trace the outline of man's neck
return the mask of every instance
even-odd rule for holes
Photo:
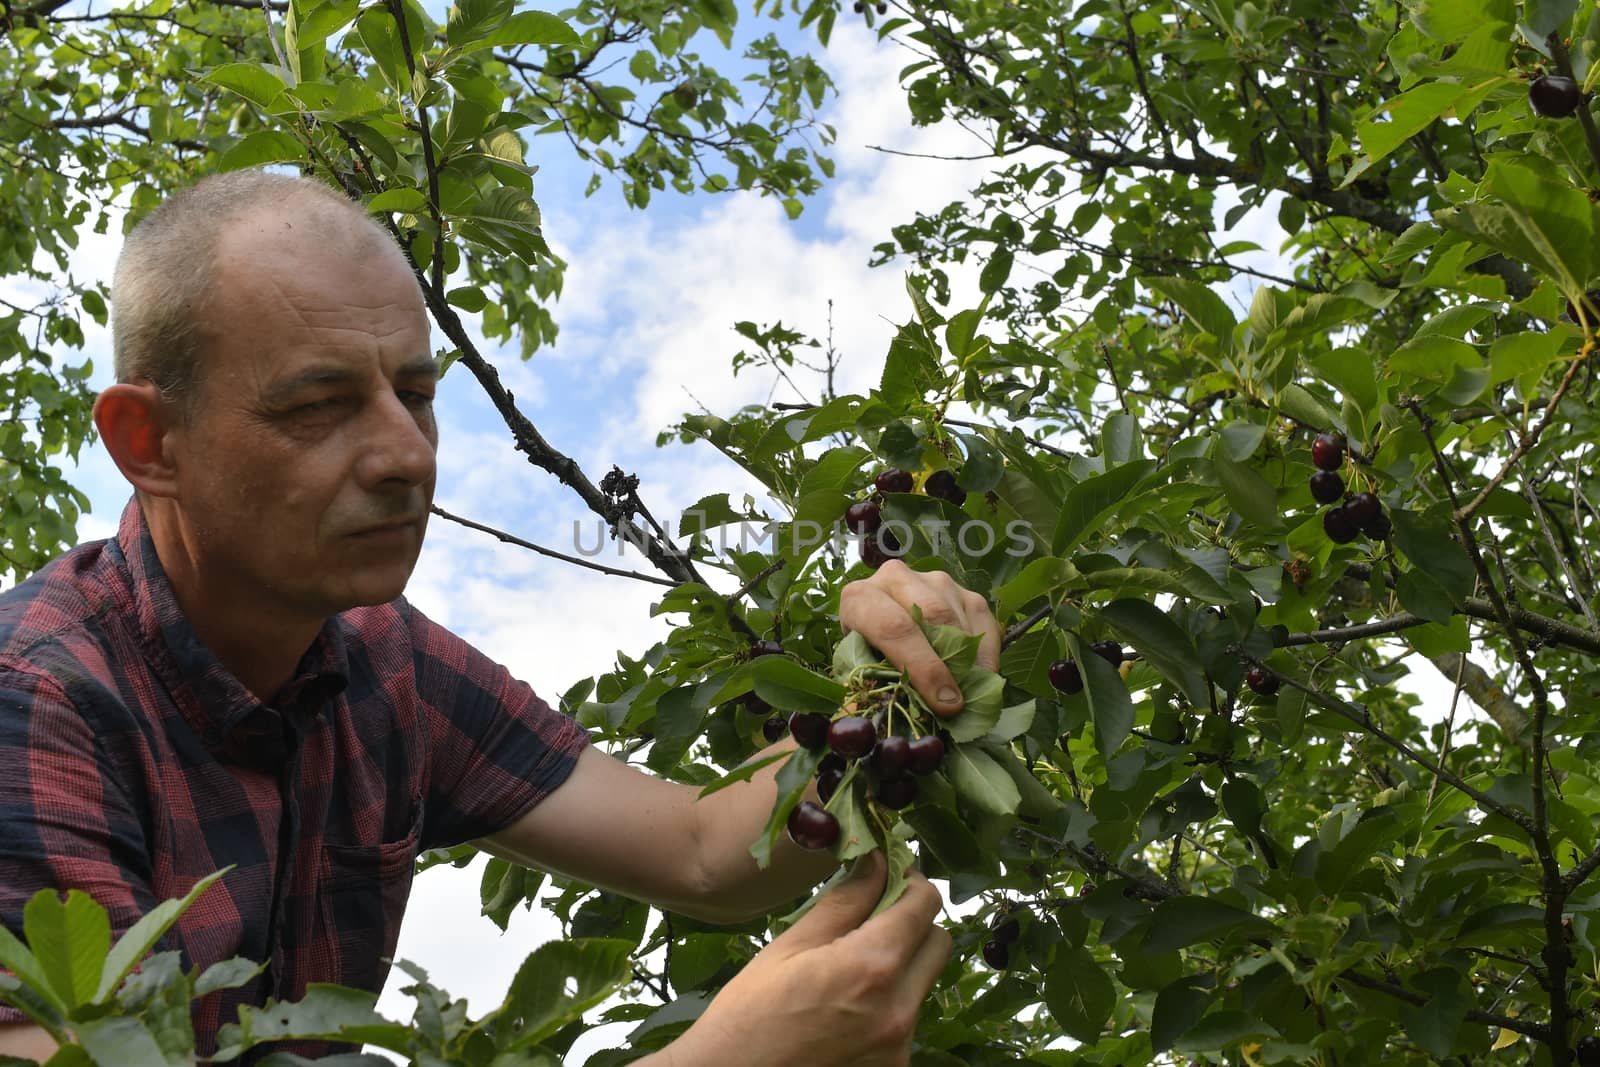
[[[216,568],[204,568],[197,552],[184,535],[182,524],[159,505],[144,509],[152,540],[177,602],[191,628],[225,668],[259,699],[266,702],[293,679],[295,668],[320,631],[325,620],[306,617],[286,618],[274,605],[254,603],[249,593],[219,585]],[[203,571],[209,580],[200,580]]]

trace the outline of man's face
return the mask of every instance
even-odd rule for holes
[[[302,213],[269,211],[233,226],[219,248],[215,294],[200,318],[201,373],[191,421],[171,437],[178,467],[178,499],[203,595],[237,598],[241,608],[255,607],[293,617],[322,618],[354,606],[384,603],[400,595],[418,558],[434,487],[437,434],[432,409],[436,380],[428,322],[415,281],[398,252],[345,223],[331,227]]]

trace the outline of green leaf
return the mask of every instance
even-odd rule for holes
[[[1096,750],[1108,760],[1127,737],[1134,721],[1134,709],[1126,686],[1117,668],[1096,654],[1083,655],[1081,647],[1075,649],[1074,658],[1078,664],[1084,681],[1083,694],[1089,706],[1090,718],[1094,726]]]
[[[1188,634],[1163,611],[1150,602],[1136,599],[1120,599],[1106,605],[1101,611],[1101,616],[1158,671],[1174,685],[1194,707],[1209,707],[1210,687],[1198,655]]]
[[[1179,896],[1162,901],[1153,915],[1151,925],[1142,945],[1145,952],[1156,953],[1179,949],[1204,941],[1217,939],[1240,931],[1250,936],[1264,936],[1274,931],[1271,923],[1249,912],[1238,909],[1213,898],[1193,896]]]
[[[265,969],[267,965],[240,958],[234,958],[213,964],[197,977],[195,982],[194,995],[200,997],[221,990],[241,987]]]
[[[748,780],[767,766],[787,758],[790,754],[790,750],[759,754],[703,787],[697,796],[702,799],[734,784]]]
[[[42,890],[31,897],[24,910],[24,931],[40,969],[49,980],[50,987],[70,1011],[93,1001],[110,946],[110,925],[106,910],[81,890],[71,890],[64,903],[54,890]]]
[[[1231,459],[1223,449],[1218,449],[1213,458],[1214,468],[1230,506],[1254,528],[1263,532],[1277,532],[1285,529],[1275,489],[1251,467]]]
[[[63,1016],[68,1007],[54,991],[51,982],[35,957],[5,926],[0,925],[0,966],[10,971],[24,981],[30,989],[48,1001],[51,1007]],[[55,892],[50,889],[39,892]]]
[[[1186,316],[1203,331],[1214,336],[1225,345],[1230,342],[1236,321],[1223,299],[1214,291],[1202,283],[1175,277],[1149,277],[1141,280],[1148,286],[1175,302]]]
[[[1151,1025],[1152,1048],[1158,1053],[1171,1049],[1176,1041],[1199,1021],[1213,998],[1213,994],[1201,978],[1190,976],[1178,980],[1163,988],[1156,998]]]
[[[275,70],[259,63],[229,63],[214,68],[204,76],[203,80],[229,90],[262,108],[269,108],[287,88],[286,82]]]
[[[822,753],[800,748],[793,751],[789,759],[779,771],[776,780],[777,795],[765,830],[749,850],[761,869],[765,870],[771,861],[772,850],[776,845],[779,837],[785,830],[788,816],[801,800],[815,775]]]
[[[1071,487],[1063,505],[1052,540],[1052,555],[1065,558],[1091,531],[1098,529],[1110,513],[1127,500],[1130,493],[1156,467],[1153,460],[1138,460],[1115,468],[1103,474],[1091,477]]]
[[[871,852],[880,847],[875,822],[868,817],[863,794],[864,779],[861,770],[862,765],[858,760],[849,766],[836,790],[824,808],[834,816],[839,826],[839,837],[832,849],[834,857],[842,863]]]
[[[1463,116],[1471,112],[1488,93],[1509,79],[1498,77],[1467,85],[1451,81],[1436,81],[1423,83],[1380,105],[1357,126],[1363,155],[1359,162],[1347,171],[1341,187],[1349,185],[1447,112]]]
[[[577,46],[580,41],[579,35],[564,20],[548,12],[525,10],[514,14],[495,30],[466,49],[470,51],[488,47],[511,47],[525,45],[554,46]]]
[[[121,936],[105,958],[98,986],[93,997],[93,1004],[104,1004],[132,969],[155,945],[177,919],[209,888],[235,868],[231,865],[209,875],[195,883],[184,897],[162,902],[142,917]]]
[[[830,679],[809,670],[794,661],[782,656],[763,656],[753,661],[750,668],[756,694],[781,711],[814,711],[832,713],[841,707],[847,694],[847,689]]]
[[[923,329],[918,324],[907,324],[899,329],[889,348],[879,386],[879,393],[886,403],[896,408],[901,408],[920,402],[926,394],[939,387],[942,377],[938,356],[931,346]]]
[[[1010,815],[1015,813],[1021,798],[1017,785],[1006,771],[988,754],[972,744],[956,744],[946,758],[945,767],[958,794],[977,811],[993,815]]]
[[[1443,524],[1403,509],[1394,509],[1389,513],[1394,527],[1393,539],[1396,547],[1416,569],[1423,572],[1443,590],[1455,608],[1461,607],[1476,583],[1476,572],[1466,550],[1450,536]],[[1432,621],[1446,621],[1435,617]]]
[[[1563,340],[1556,332],[1521,332],[1502,336],[1496,340],[1489,350],[1490,383],[1496,385],[1532,372],[1541,372],[1558,359]]]
[[[941,725],[957,743],[976,740],[988,734],[997,727],[1002,711],[1001,705],[1006,680],[1000,675],[982,668],[972,667],[960,680],[964,701],[962,709],[954,715],[941,720]]]
[[[991,255],[980,272],[979,283],[980,291],[986,294],[993,294],[1005,285],[1011,273],[1015,256],[1011,249],[1000,244]]]
[[[1091,1045],[1098,1041],[1115,1005],[1116,995],[1114,984],[1096,959],[1082,947],[1061,946],[1045,977],[1044,998],[1052,1016],[1067,1035]]]
[[[409,214],[419,214],[425,212],[428,206],[427,196],[421,189],[410,187],[392,187],[370,198],[367,203],[367,211],[374,213],[387,212]]]
[[[1268,1023],[1246,1012],[1235,1010],[1218,1010],[1208,1014],[1174,1042],[1174,1050],[1182,1052],[1220,1051],[1252,1040],[1261,1041],[1277,1037],[1279,1032]]]
[[[140,1019],[121,1017],[108,1017],[76,1023],[73,1028],[79,1042],[98,1064],[115,1064],[119,1067],[172,1067],[150,1031]]]
[[[269,1000],[265,1006],[244,1005],[239,1008],[239,1022],[224,1025],[219,1031],[217,1059],[226,1061],[257,1045],[285,1039],[336,1040],[373,1044],[396,1051],[405,1051],[410,1038],[410,1028],[388,1021],[374,1011],[377,994],[321,983],[308,984],[304,998],[292,1003]]]
[[[837,643],[832,661],[832,671],[837,678],[848,678],[855,670],[882,662],[865,637],[858,631],[852,631]]]
[[[279,130],[259,130],[251,133],[225,151],[217,162],[217,169],[222,172],[251,168],[271,163],[296,161],[306,157],[307,149],[292,136]]]
[[[500,1014],[516,1036],[506,1047],[523,1050],[541,1042],[563,1027],[580,1020],[584,1012],[603,1001],[632,976],[629,960],[634,944],[624,939],[595,938],[546,942],[527,957],[513,980]]]
[[[1040,597],[1055,593],[1076,579],[1077,571],[1070,563],[1058,557],[1047,556],[1030,561],[1017,576],[1000,587],[997,596],[996,617],[1001,620],[1011,620],[1023,606]]]

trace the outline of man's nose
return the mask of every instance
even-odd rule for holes
[[[389,394],[378,403],[367,446],[358,464],[357,476],[365,488],[376,489],[388,483],[399,482],[409,485],[421,485],[433,479],[436,461],[436,438],[433,428],[433,415],[430,407],[412,408],[397,395]]]

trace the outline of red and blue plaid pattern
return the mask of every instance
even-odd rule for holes
[[[270,964],[250,985],[209,995],[195,1005],[197,1051],[211,1054],[219,1026],[234,1019],[240,1004],[299,999],[309,982],[332,982],[378,992],[386,979],[419,852],[481,838],[513,822],[565,779],[587,739],[583,731],[498,665],[402,601],[336,615],[302,658],[293,681],[268,704],[253,697],[198,639],[181,613],[134,499],[123,514],[117,538],[76,547],[0,599],[0,921],[20,937],[23,905],[39,888],[82,889],[107,908],[117,935],[160,901],[184,895],[197,880],[229,864],[235,869],[198,899],[158,948],[181,950],[187,968],[240,956]],[[306,1056],[325,1055],[340,1045],[303,1043],[277,1047]],[[21,1021],[21,1013],[0,1006],[0,1022]]]

